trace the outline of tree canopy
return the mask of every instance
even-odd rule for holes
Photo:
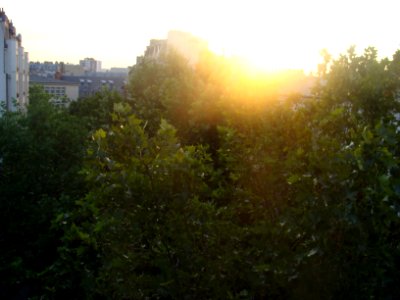
[[[352,48],[335,60],[327,55],[310,93],[287,96],[286,92],[303,81],[301,74],[293,72],[276,77],[252,71],[239,64],[208,53],[193,68],[175,53],[165,57],[162,62],[144,61],[132,68],[125,97],[108,91],[74,103],[67,109],[54,107],[40,88],[32,88],[28,113],[6,113],[0,119],[0,203],[1,223],[0,246],[1,276],[0,295],[7,298],[57,299],[62,298],[104,299],[297,299],[373,298],[395,299],[400,297],[398,270],[400,266],[399,87],[399,51],[390,59],[379,60],[375,48],[367,48],[361,56]]]

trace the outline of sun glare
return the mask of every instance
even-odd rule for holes
[[[267,7],[261,6],[255,9],[253,15],[245,15],[240,13],[241,7],[229,6],[231,16],[226,16],[224,22],[230,25],[225,27],[205,27],[201,28],[200,36],[204,37],[209,43],[210,49],[218,54],[230,57],[239,57],[245,60],[255,68],[269,72],[275,72],[285,70],[302,70],[307,73],[315,71],[320,60],[319,52],[324,46],[320,44],[321,39],[324,35],[322,30],[312,24],[310,20],[303,20],[295,22],[298,18],[288,14],[285,18],[279,18],[273,15],[264,16]],[[292,18],[293,22],[284,21],[288,18]],[[236,18],[240,15],[240,21]]]
[[[279,47],[276,45],[261,45],[256,43],[256,41],[246,41],[246,42],[223,40],[213,41],[210,38],[209,45],[210,50],[219,55],[238,58],[247,63],[250,67],[260,71],[271,73],[287,70],[302,70],[306,73],[315,72],[320,61],[319,51],[313,50],[306,51],[299,49],[297,49],[291,45],[283,45]]]

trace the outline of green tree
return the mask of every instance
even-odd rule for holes
[[[123,298],[164,297],[179,298],[186,295],[201,295],[206,286],[196,283],[196,278],[202,275],[198,269],[195,273],[192,267],[209,263],[203,259],[209,248],[206,233],[210,230],[208,222],[209,215],[214,212],[213,207],[207,200],[207,186],[203,181],[210,171],[209,158],[200,148],[180,146],[175,136],[175,129],[163,120],[155,136],[150,137],[145,133],[143,123],[133,115],[125,116],[126,106],[118,105],[114,114],[114,123],[108,131],[98,130],[93,136],[94,142],[89,151],[91,156],[86,171],[92,190],[81,202],[82,209],[89,207],[96,222],[90,226],[83,226],[81,236],[94,239],[102,258],[99,276],[100,283],[99,290],[109,297]],[[194,243],[194,237],[199,244]]]
[[[27,298],[33,295],[40,295],[45,292],[48,276],[47,271],[58,257],[57,249],[60,245],[60,232],[52,229],[52,221],[58,212],[66,209],[79,197],[84,193],[83,178],[78,174],[83,158],[86,132],[77,118],[72,117],[63,110],[50,105],[48,96],[39,86],[30,88],[30,103],[27,113],[5,113],[0,119],[0,155],[1,159],[0,170],[0,201],[1,225],[2,230],[0,242],[1,254],[1,265],[0,272],[2,280],[2,292],[6,298],[17,297]]]
[[[355,55],[354,49],[350,49],[347,55],[343,55],[337,60],[330,61],[329,72],[323,75],[321,84],[316,90],[316,99],[310,103],[305,103],[296,113],[306,115],[309,121],[303,120],[311,134],[310,145],[303,156],[304,161],[301,168],[292,169],[289,177],[293,193],[291,197],[294,201],[288,215],[297,230],[290,230],[302,238],[296,250],[301,257],[306,257],[308,262],[302,265],[297,277],[294,290],[303,295],[318,298],[343,298],[350,294],[359,300],[370,297],[385,298],[397,298],[399,294],[398,283],[395,274],[398,267],[397,212],[396,179],[392,177],[398,167],[397,133],[398,123],[395,117],[398,110],[398,101],[397,96],[398,80],[391,70],[395,61],[386,60],[378,61],[375,49],[368,48],[362,56]]]
[[[92,96],[80,99],[71,103],[69,107],[69,113],[74,116],[78,117],[80,120],[89,131],[94,131],[100,128],[106,128],[111,122],[111,113],[113,109],[114,104],[118,103],[123,101],[122,96],[118,92],[114,91],[110,91],[106,89],[93,95]]]
[[[277,78],[249,71],[243,65],[211,55],[203,57],[197,66],[191,67],[175,53],[158,63],[147,62],[137,65],[130,75],[127,100],[113,93],[99,94],[71,105],[69,111],[51,106],[46,95],[38,88],[32,89],[31,102],[27,114],[7,113],[0,119],[0,200],[1,225],[5,230],[0,233],[2,290],[5,297],[20,296],[57,298],[118,299],[299,299],[370,298],[397,299],[400,295],[398,274],[399,264],[399,142],[398,99],[399,51],[390,59],[378,60],[376,49],[369,48],[360,56],[352,49],[334,61],[327,53],[311,99],[297,95],[285,100],[278,96],[283,86],[299,74],[281,75]]]

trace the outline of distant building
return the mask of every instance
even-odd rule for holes
[[[80,65],[68,64],[63,64],[61,70],[61,74],[69,76],[82,76],[86,74],[86,72],[84,68]]]
[[[32,60],[29,64],[29,72],[31,76],[36,76],[34,75],[45,77],[54,77],[56,73],[61,71],[60,70],[62,65],[62,63],[46,61],[42,63],[37,61],[38,62],[32,62]]]
[[[0,102],[8,110],[13,111],[17,110],[18,106],[22,109],[24,109],[28,103],[29,79],[29,63],[28,54],[22,46],[22,39],[21,35],[16,33],[16,30],[13,24],[6,15],[2,8],[0,11],[0,91]]]
[[[110,74],[121,75],[121,76],[126,75],[126,77],[129,73],[129,68],[122,68],[112,67],[109,71],[108,73]]]
[[[86,58],[82,60],[80,60],[79,65],[83,68],[85,72],[90,73],[96,73],[101,71],[101,61],[96,60],[93,58]]]
[[[30,66],[29,71],[31,76],[38,76],[51,78],[55,78],[59,76],[59,74],[63,74],[71,76],[81,76],[86,74],[87,72],[81,65],[71,64],[70,63],[58,62],[53,63],[53,62],[46,61],[44,62],[30,62]]]
[[[196,65],[199,60],[200,56],[204,51],[208,50],[208,43],[205,41],[189,33],[178,31],[171,31],[168,33],[167,44],[167,49],[173,49],[179,53],[188,60],[188,62],[191,66]]]
[[[113,68],[109,70],[101,72],[93,72],[89,71],[101,66],[101,63],[90,58],[80,61],[80,65],[68,64],[61,62],[43,62],[45,63],[35,62],[30,64],[31,83],[43,85],[46,91],[53,96],[53,100],[67,97],[71,100],[77,100],[78,98],[90,96],[105,89],[116,91],[122,94],[124,93],[129,71],[129,68]]]
[[[32,75],[30,79],[30,85],[41,85],[48,94],[51,95],[51,101],[56,104],[61,103],[67,99],[72,101],[76,101],[79,96],[79,84],[75,82],[44,77]]]
[[[208,50],[208,46],[207,42],[189,33],[178,31],[169,31],[167,39],[154,39],[150,40],[150,45],[146,49],[144,55],[137,58],[137,64],[147,60],[153,60],[157,61],[164,55],[170,51],[175,51],[184,57],[188,62],[192,66],[196,65],[199,60],[200,56],[203,52]]]
[[[79,98],[90,96],[102,91],[102,90],[106,89],[119,92],[119,93],[124,94],[127,77],[126,75],[121,76],[113,75],[109,75],[106,73],[98,73],[94,75],[74,76],[62,76],[62,80],[64,80],[78,84],[79,88]]]
[[[158,60],[161,56],[167,52],[167,40],[150,39],[150,45],[146,47],[146,49],[143,58],[146,60]]]

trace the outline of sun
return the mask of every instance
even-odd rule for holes
[[[297,39],[290,39],[286,38],[285,30],[281,28],[281,33],[277,32],[273,35],[267,36],[267,38],[260,28],[258,33],[253,30],[252,34],[246,35],[216,35],[210,30],[208,40],[210,50],[214,53],[228,57],[237,57],[242,59],[254,68],[268,72],[278,72],[286,70],[302,70],[306,73],[315,72],[321,59],[320,52],[321,48],[316,45],[309,42],[307,46],[303,44]]]
[[[256,68],[271,72],[286,70],[303,70],[307,73],[317,70],[317,66],[320,61],[320,51],[328,47],[326,27],[316,24],[316,18],[309,10],[304,13],[304,7],[300,4],[285,4],[280,1],[250,1],[245,5],[233,1],[217,6],[213,11],[221,12],[210,17],[199,26],[190,26],[194,31],[193,33],[208,41],[210,49],[215,53],[230,57],[240,57],[247,61]]]

